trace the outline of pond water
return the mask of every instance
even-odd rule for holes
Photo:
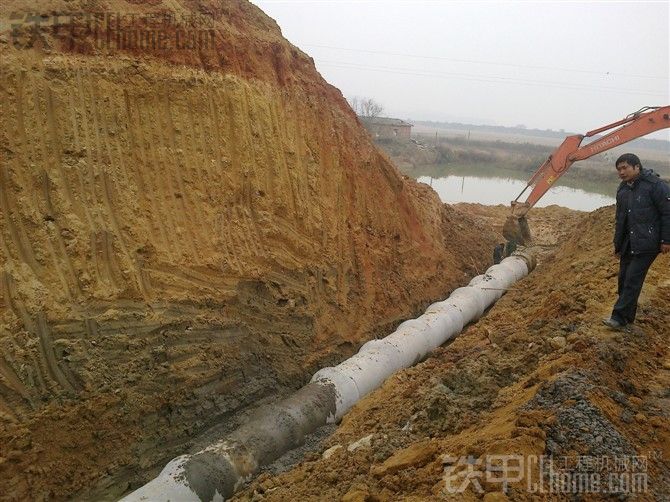
[[[449,175],[444,177],[434,178],[427,176],[420,176],[417,181],[430,185],[438,194],[443,202],[447,203],[470,202],[488,205],[495,205],[500,204],[507,205],[516,198],[526,185],[525,181],[509,178],[466,176]],[[592,211],[601,207],[614,204],[615,198],[599,194],[562,186],[554,186],[541,198],[535,207],[543,207],[554,204],[572,209],[584,211]],[[530,190],[519,200],[524,201]]]

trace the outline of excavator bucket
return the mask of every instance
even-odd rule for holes
[[[503,229],[503,235],[507,241],[522,245],[527,245],[531,243],[532,238],[527,220],[524,216],[519,217],[512,215],[510,215],[505,222]]]

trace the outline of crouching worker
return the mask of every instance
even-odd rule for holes
[[[621,258],[618,279],[618,298],[613,308],[611,317],[603,320],[604,324],[613,329],[624,329],[635,320],[638,299],[648,270],[658,254],[670,252],[670,188],[654,171],[643,168],[637,155],[627,153],[618,158],[615,164],[621,182],[616,194],[616,216],[614,242],[614,253]]]

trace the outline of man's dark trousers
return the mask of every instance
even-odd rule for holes
[[[634,255],[630,253],[629,247],[624,254],[623,252],[620,259],[620,267],[618,279],[618,299],[613,308],[612,314],[612,318],[624,324],[632,323],[635,319],[638,299],[641,292],[646,275],[649,268],[655,259],[658,253],[638,254]]]

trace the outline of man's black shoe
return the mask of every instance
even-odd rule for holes
[[[610,328],[611,329],[621,331],[626,331],[627,329],[627,325],[613,318],[602,319],[603,324]]]

